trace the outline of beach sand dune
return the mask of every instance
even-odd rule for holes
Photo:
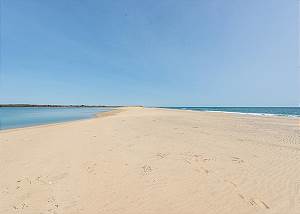
[[[123,108],[112,112],[100,114],[98,118],[58,124],[0,131],[0,213],[49,214],[47,213],[68,214],[82,213],[91,214],[140,214],[144,213],[181,214],[247,214],[260,213],[285,214],[300,213],[300,118],[271,117],[218,113],[148,108]]]

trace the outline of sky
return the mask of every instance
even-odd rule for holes
[[[145,105],[150,106],[300,106],[299,43],[299,1],[294,0],[142,0],[1,0],[1,59],[0,82],[0,103],[65,104]]]

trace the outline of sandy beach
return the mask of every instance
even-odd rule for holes
[[[253,214],[260,213],[285,214],[300,213],[300,118],[241,115],[235,114],[131,107],[100,114],[97,118],[65,123],[0,131],[0,214],[16,213],[33,214],[141,214],[145,213],[150,214]]]

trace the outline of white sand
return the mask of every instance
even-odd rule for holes
[[[175,110],[132,108],[125,108],[119,112],[103,114],[97,118],[60,124],[0,131],[0,213],[49,214],[47,213],[70,214],[84,213],[89,214],[158,214],[241,214],[264,213],[281,214],[300,213],[300,119],[295,118],[252,116],[233,114],[198,112]]]

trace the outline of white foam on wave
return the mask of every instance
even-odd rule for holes
[[[262,116],[272,117],[276,116],[291,117],[295,118],[300,117],[300,115],[293,115],[279,114],[263,113],[259,113],[243,112],[234,112],[226,111],[210,110],[202,110],[200,111],[211,112],[218,112],[222,113],[237,114],[245,115]],[[200,110],[195,110],[198,111]]]

